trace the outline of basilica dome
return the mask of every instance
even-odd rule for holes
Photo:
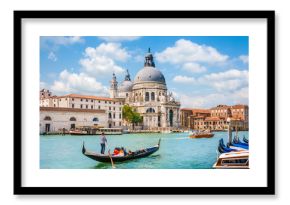
[[[145,56],[145,59],[144,66],[136,75],[134,81],[134,83],[148,82],[156,82],[160,83],[165,84],[165,79],[163,74],[159,70],[155,68],[155,64],[153,59],[153,55],[151,54],[150,50],[150,48],[148,52]]]
[[[134,80],[134,83],[139,83],[145,81],[151,81],[155,82],[164,83],[165,85],[165,80],[164,76],[160,71],[153,67],[146,66],[138,72]]]

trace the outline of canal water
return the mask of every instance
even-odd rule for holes
[[[161,142],[159,151],[148,157],[120,163],[116,163],[116,168],[123,169],[211,169],[217,157],[217,148],[219,139],[223,138],[225,143],[227,142],[227,132],[214,132],[214,138],[208,138],[192,139],[188,137],[188,133],[152,134],[134,134],[112,135],[107,135],[108,145],[111,151],[116,147],[122,146],[131,151],[156,145],[161,137]],[[40,135],[40,169],[110,169],[112,168],[110,163],[106,163],[98,162],[88,158],[82,154],[82,145],[85,141],[86,148],[91,151],[100,152],[99,136],[94,136],[54,135]],[[248,132],[243,131],[238,133],[241,140],[245,135],[248,139]],[[108,150],[106,147],[106,154]]]

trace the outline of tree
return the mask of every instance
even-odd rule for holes
[[[133,110],[133,108],[128,105],[124,105],[122,111],[123,119],[130,123],[132,123],[133,129],[134,130],[135,125],[138,123],[142,122],[143,120],[142,116],[138,113]]]

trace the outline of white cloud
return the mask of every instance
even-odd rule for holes
[[[80,37],[78,36],[49,36],[47,37],[41,37],[41,40],[45,41],[43,42],[48,42],[59,45],[69,45],[77,43],[81,43],[85,41]]]
[[[56,51],[61,45],[63,46],[72,45],[78,43],[83,43],[84,41],[84,39],[78,36],[41,36],[40,41],[41,48],[45,48],[49,50]]]
[[[183,39],[179,39],[181,40],[176,41],[174,46],[172,47],[168,47],[163,51],[159,53],[156,53],[156,57],[159,62],[163,63],[168,62],[168,63],[177,64],[189,62],[204,62],[208,63],[225,62],[228,58],[228,56],[220,53],[214,48],[209,46],[196,44],[191,41]]]
[[[188,63],[183,64],[182,68],[187,71],[189,71],[193,73],[201,73],[206,71],[207,70],[206,67],[199,65],[201,64],[195,63],[190,62]]]
[[[194,95],[180,94],[179,96],[181,103],[182,107],[195,108],[210,108],[218,105],[221,104],[233,105],[238,104],[248,104],[248,89],[249,88],[245,87],[240,89],[233,92],[212,93],[211,94],[203,95]]]
[[[60,73],[59,78],[58,80],[54,81],[53,85],[51,86],[51,90],[56,94],[61,95],[71,93],[89,94],[96,95],[102,95],[100,96],[108,95],[108,89],[99,82],[97,82],[95,78],[91,77],[84,73],[78,73],[80,74],[75,73],[71,73],[65,69]]]
[[[179,76],[175,76],[173,79],[174,82],[181,83],[186,83],[184,84],[193,83],[195,82],[195,79],[192,77],[183,76],[177,75]]]
[[[248,86],[248,72],[247,70],[243,70],[241,71],[236,69],[232,69],[224,72],[214,73],[213,73],[203,76],[197,79],[198,84],[208,85],[214,88],[218,91],[231,91],[235,90]]]
[[[128,41],[132,41],[137,40],[141,37],[135,36],[99,36],[101,37],[97,37],[99,38],[106,41],[111,42],[115,42]]]
[[[173,81],[177,83],[192,84],[205,86],[209,86],[220,92],[225,91],[231,91],[235,90],[248,86],[248,72],[247,70],[243,70],[241,71],[236,69],[232,69],[224,72],[214,73],[208,74],[195,79],[195,78],[191,77],[178,75],[173,78]]]
[[[39,84],[40,88],[40,89],[44,89],[48,86],[47,85],[45,82],[41,81],[40,82],[40,86]]]
[[[85,51],[84,58],[80,59],[80,63],[84,71],[85,72],[96,77],[102,75],[110,75],[114,72],[118,74],[123,73],[124,73],[125,69],[124,70],[121,66],[117,65],[115,61],[120,61],[124,62],[130,57],[131,57],[129,53],[123,48],[121,48],[121,45],[116,43],[103,43],[98,46],[99,47],[94,48],[88,47]]]
[[[53,53],[55,52],[50,52],[48,56],[48,59],[54,62],[58,61],[57,60],[57,58],[55,54]]]
[[[239,56],[239,58],[243,63],[247,64],[249,60],[249,57],[246,55],[243,55]]]
[[[127,49],[121,47],[121,44],[117,43],[101,43],[98,47],[94,48],[88,47],[85,51],[85,56],[90,58],[94,58],[98,56],[105,56],[111,58],[115,60],[124,62],[125,61],[130,57],[129,53],[125,50]]]

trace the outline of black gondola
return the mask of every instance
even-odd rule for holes
[[[159,141],[157,145],[155,146],[143,149],[137,150],[131,153],[124,156],[120,156],[108,155],[97,153],[86,150],[85,146],[83,143],[82,153],[89,158],[101,162],[111,162],[111,157],[114,163],[115,162],[122,162],[124,161],[136,159],[146,157],[154,153],[159,150],[161,138]]]
[[[244,135],[243,140],[247,145],[249,142],[249,141]]]

